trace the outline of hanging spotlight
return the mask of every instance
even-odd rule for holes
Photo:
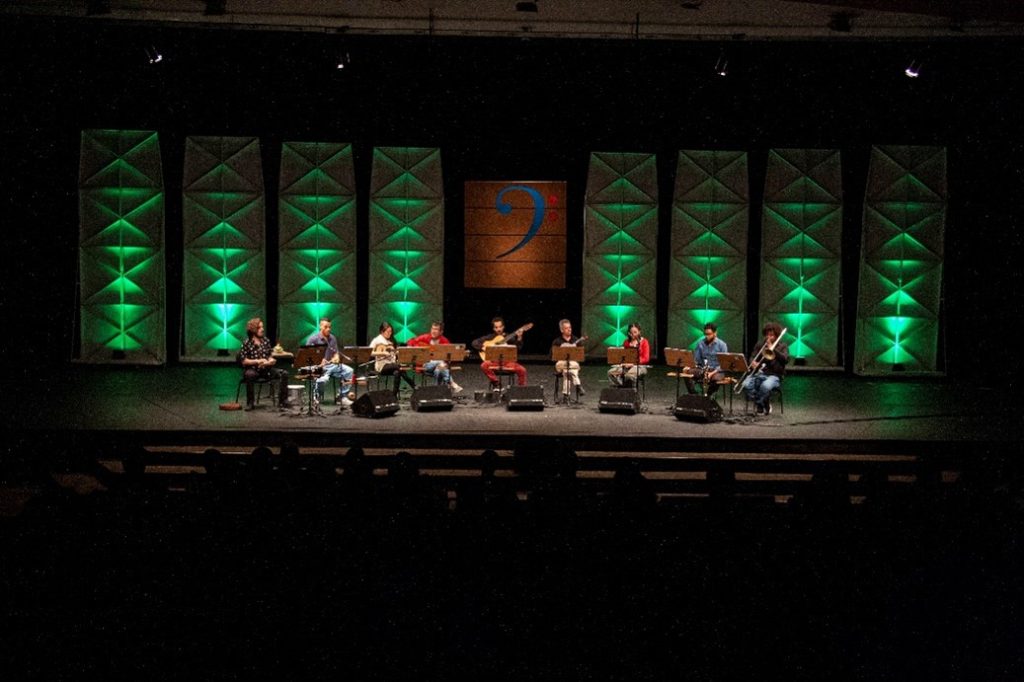
[[[921,64],[919,60],[915,59],[910,62],[910,64],[905,68],[904,72],[905,76],[909,78],[918,78],[920,74]]]
[[[149,64],[153,65],[163,61],[163,56],[153,44],[144,48],[144,51]]]
[[[339,57],[336,62],[336,70],[343,70],[349,67],[351,63],[351,58],[349,52],[343,52]]]
[[[728,74],[728,60],[724,49],[722,50],[715,65],[714,70],[717,75],[721,77],[726,77]]]

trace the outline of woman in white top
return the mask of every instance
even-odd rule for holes
[[[390,375],[395,376],[393,390],[394,394],[397,400],[402,379],[412,388],[415,389],[415,384],[406,371],[398,363],[397,348],[393,340],[394,331],[392,325],[387,322],[382,322],[379,327],[379,334],[371,340],[369,344],[374,361],[375,371],[381,376]]]

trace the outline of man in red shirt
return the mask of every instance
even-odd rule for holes
[[[447,362],[440,360],[431,360],[423,365],[422,370],[425,375],[434,377],[438,385],[449,385],[453,393],[460,393],[464,389],[451,379],[451,371]],[[447,345],[451,343],[443,334],[443,323],[439,321],[432,321],[430,332],[419,335],[408,340],[407,345],[412,346]]]

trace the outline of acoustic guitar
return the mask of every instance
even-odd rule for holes
[[[523,333],[530,330],[534,325],[533,323],[529,323],[520,327],[510,334],[504,335],[499,335],[490,340],[483,342],[482,347],[484,349],[494,345],[500,345],[505,344],[508,339],[519,336]]]

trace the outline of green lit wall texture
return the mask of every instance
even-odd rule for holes
[[[356,197],[352,148],[350,144],[310,142],[285,142],[282,149],[279,211],[280,221],[279,318],[277,338],[286,348],[292,348],[318,329],[318,320],[324,316],[330,318],[341,337],[353,337],[356,323],[355,295],[356,291]]]
[[[656,290],[657,219],[658,215],[656,155],[652,154],[594,152],[590,157],[587,186],[585,218],[585,247],[583,264],[582,329],[588,337],[586,355],[604,357],[606,346],[619,346],[624,342],[629,323],[639,322],[655,353],[657,346],[655,317]]]
[[[79,201],[80,361],[101,363],[115,360],[146,364],[160,364],[165,361],[164,226],[164,197],[159,142],[156,132],[120,130],[84,130],[81,135],[79,179]]]
[[[762,262],[760,288],[760,323],[775,319],[788,330],[786,340],[793,358],[802,358],[807,366],[837,367],[843,364],[838,351],[839,307],[841,284],[842,198],[840,154],[838,150],[775,149],[769,151],[762,216]]]
[[[225,356],[233,358],[245,338],[245,323],[252,317],[264,317],[265,284],[264,265],[264,195],[259,141],[252,137],[188,137],[186,141],[183,190],[184,267],[184,326],[182,360],[205,360]]]
[[[430,321],[443,317],[444,219],[443,187],[440,150],[436,148],[414,148],[374,147],[370,199],[369,276],[369,297],[366,337],[374,336],[381,321],[388,321],[394,326],[396,339],[401,342],[429,330]]]
[[[947,195],[946,151],[943,147],[877,146],[872,148],[865,201],[857,318],[857,340],[854,370],[864,374],[882,374],[897,370],[937,372],[938,325],[942,283],[943,247]]]
[[[668,346],[693,348],[702,335],[704,323],[717,323],[720,336],[735,352],[743,347],[744,317],[747,284],[746,263],[749,204],[747,153],[731,151],[696,151],[682,150],[678,157],[672,216],[671,254],[669,279]]]

